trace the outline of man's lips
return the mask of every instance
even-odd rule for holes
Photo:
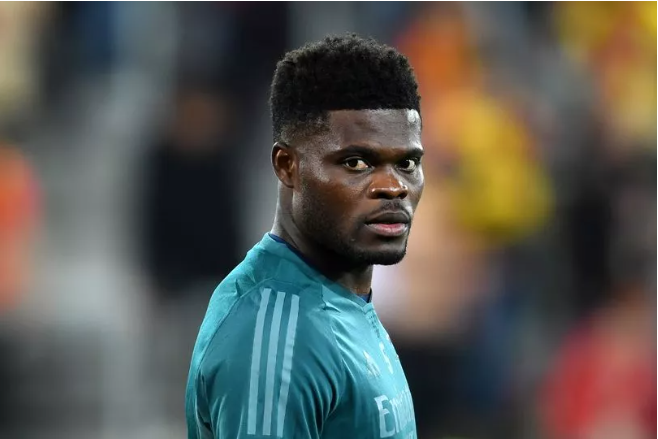
[[[403,210],[398,210],[396,211],[389,211],[380,213],[367,218],[365,222],[368,224],[378,223],[383,224],[396,224],[400,223],[405,224],[409,224],[411,219],[409,214]]]
[[[410,215],[405,211],[400,210],[396,211],[383,212],[367,219],[366,224],[369,229],[382,236],[393,237],[402,236],[408,231],[410,222]]]
[[[398,237],[403,235],[407,232],[408,228],[408,224],[404,223],[372,223],[367,225],[367,227],[379,235],[390,237]]]

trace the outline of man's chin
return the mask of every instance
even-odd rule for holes
[[[405,255],[405,252],[400,253],[381,255],[377,255],[379,256],[373,259],[372,265],[381,265],[386,266],[393,265],[397,264],[402,261]]]
[[[387,250],[369,251],[359,252],[357,259],[360,264],[367,265],[394,265],[402,261],[406,253],[406,248],[396,250]]]

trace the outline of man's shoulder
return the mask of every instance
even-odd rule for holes
[[[266,279],[256,285],[237,299],[220,324],[216,325],[213,336],[209,341],[202,368],[209,373],[227,363],[239,364],[241,360],[250,361],[256,353],[283,350],[288,345],[293,344],[297,352],[301,353],[306,351],[307,346],[314,346],[314,351],[330,351],[336,347],[331,325],[331,321],[321,294],[322,285],[302,286],[275,279]]]
[[[294,334],[297,348],[301,350],[304,343],[316,343],[321,347],[334,340],[330,315],[323,291],[323,285],[318,279],[304,273],[293,260],[262,250],[257,245],[216,289],[210,301],[199,335],[195,352],[198,361],[215,366],[227,360],[242,357],[252,358],[253,343],[261,339],[263,343],[270,343],[270,339],[285,343],[288,331]]]
[[[280,318],[284,320],[289,319],[292,315],[296,316],[298,325],[311,326],[318,324],[323,325],[328,319],[321,284],[300,285],[273,278],[269,278],[255,284],[247,290],[241,291],[237,288],[227,289],[218,288],[213,297],[219,299],[224,296],[233,296],[230,306],[226,311],[226,316],[218,326],[218,330],[231,333],[240,332],[253,332],[255,328],[263,318],[269,323]]]
[[[241,297],[218,327],[204,352],[193,361],[193,380],[189,386],[191,395],[200,399],[210,407],[225,407],[221,415],[215,411],[213,416],[225,416],[235,420],[240,419],[240,413],[260,419],[267,413],[278,413],[276,419],[281,419],[280,407],[289,399],[293,407],[289,411],[290,417],[300,407],[307,408],[311,414],[323,407],[327,413],[334,402],[345,379],[345,369],[320,292],[322,287],[301,289],[295,285],[273,279],[264,281]],[[270,401],[277,409],[273,412],[259,401]]]
[[[266,281],[278,284],[284,284],[285,289],[295,289],[299,290],[308,288],[318,284],[318,280],[299,267],[299,262],[292,258],[284,257],[280,254],[271,252],[260,243],[250,250],[242,262],[236,266],[220,284],[218,290],[227,293],[234,293],[240,296],[250,291],[258,285]]]
[[[258,313],[265,309],[295,302],[302,314],[323,308],[323,287],[321,283],[301,275],[295,276],[294,271],[285,260],[275,261],[259,258],[257,262],[246,260],[241,264],[221,282],[213,294],[208,307],[209,314],[214,308],[221,308],[227,319],[237,315],[235,319],[239,322],[256,318]],[[210,317],[218,325],[222,324],[224,320]]]
[[[284,257],[280,254],[269,251],[267,247],[260,243],[249,252],[245,258],[219,285],[215,291],[209,305],[209,310],[217,306],[227,313],[239,313],[248,318],[251,313],[253,318],[260,308],[262,299],[269,301],[271,294],[273,303],[285,297],[300,296],[303,291],[304,300],[300,302],[300,309],[318,306],[322,300],[322,284],[317,279],[305,272],[293,258]]]

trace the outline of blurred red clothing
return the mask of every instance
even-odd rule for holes
[[[28,162],[16,149],[0,145],[0,312],[17,304],[20,294],[25,291],[30,275],[30,252],[35,230],[35,224],[38,217],[38,195],[36,179]]]
[[[556,365],[549,375],[542,399],[541,413],[549,438],[562,439],[604,439],[609,438],[640,439],[656,437],[656,369],[655,344],[650,335],[651,319],[639,305],[623,305],[604,310],[569,337],[565,345],[559,353]]]

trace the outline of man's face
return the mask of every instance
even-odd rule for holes
[[[328,133],[317,137],[311,144],[302,146],[298,158],[299,186],[293,193],[292,208],[293,218],[297,226],[310,238],[341,256],[351,265],[389,265],[397,263],[404,257],[412,218],[422,193],[424,182],[420,161],[422,155],[420,118],[416,110],[351,110],[330,112]]]

